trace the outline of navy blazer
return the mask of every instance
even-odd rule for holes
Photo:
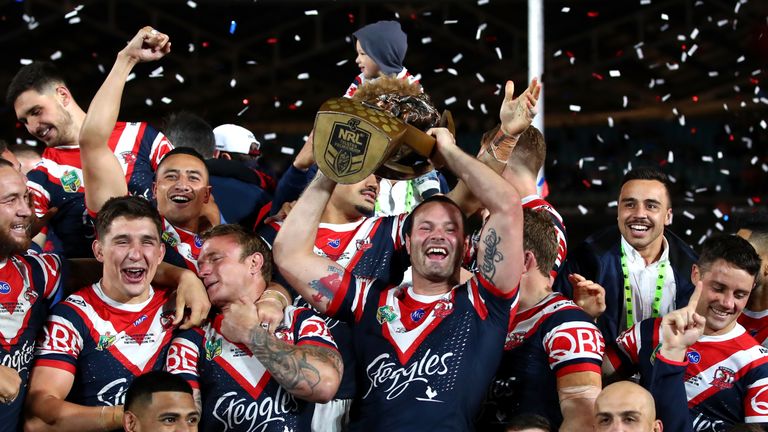
[[[607,344],[613,343],[622,330],[623,312],[624,308],[623,277],[620,261],[620,231],[614,226],[592,234],[573,251],[569,251],[568,256],[554,284],[554,289],[561,292],[570,298],[573,298],[572,286],[568,281],[568,274],[577,273],[603,286],[606,292],[606,310],[596,323],[602,333]],[[687,304],[694,288],[691,278],[692,265],[697,262],[698,256],[685,242],[669,230],[665,230],[664,234],[669,246],[669,258],[676,285],[675,305],[679,308]]]

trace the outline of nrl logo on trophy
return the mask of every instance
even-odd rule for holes
[[[346,123],[334,121],[324,156],[326,162],[329,168],[338,176],[343,177],[359,172],[363,166],[371,136],[369,132],[359,128],[360,120],[355,118],[350,118]]]

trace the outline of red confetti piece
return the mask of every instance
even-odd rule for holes
[[[731,141],[731,142],[735,141],[735,138],[733,134],[730,134],[729,137],[729,141]]]
[[[249,104],[249,100],[246,98],[245,97],[242,101],[242,102],[244,105],[248,105]]]
[[[693,102],[698,102],[699,100],[698,96],[694,95],[692,98]]]
[[[294,110],[294,112],[297,108],[297,106],[293,103],[288,106],[289,110]]]
[[[591,183],[585,179],[583,179],[582,182],[585,186],[585,187],[590,188],[591,188]]]
[[[349,12],[347,16],[350,23],[351,24],[355,22],[355,18],[354,14],[350,13]]]
[[[756,197],[752,197],[753,202],[757,204],[761,203],[761,198],[758,196],[754,196]]]
[[[688,50],[687,49],[687,48],[686,44],[682,44],[681,46],[681,50],[684,51]]]
[[[603,75],[599,74],[593,71],[592,76],[593,77],[599,80],[603,80],[604,79]]]
[[[691,134],[693,135],[697,133],[697,128],[691,128]]]
[[[659,166],[662,167],[663,167],[668,164],[668,161],[665,159],[661,160],[660,159]]]
[[[269,44],[276,44],[278,42],[278,38],[274,37],[270,37],[272,38],[269,38],[265,41]]]
[[[209,46],[209,42],[205,41],[203,42],[201,43],[203,44],[201,44],[203,48],[208,48]]]
[[[574,54],[572,52],[568,51],[566,51],[566,55],[570,58],[573,58],[574,56]]]
[[[587,16],[591,18],[594,18],[599,16],[599,12],[595,11],[589,11],[588,13],[587,11]]]
[[[759,84],[759,79],[755,78],[749,78],[749,80],[752,84],[756,85]]]

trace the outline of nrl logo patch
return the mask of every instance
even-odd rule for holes
[[[174,235],[174,234],[168,231],[166,231],[162,233],[161,237],[162,241],[169,245],[172,248],[177,246],[179,242],[179,241]]]
[[[222,354],[222,340],[218,338],[214,340],[206,340],[205,346],[206,360],[210,360],[209,361],[218,356]]]
[[[362,169],[371,136],[370,132],[359,128],[360,120],[356,119],[350,119],[347,123],[335,122],[332,128],[328,143],[324,157],[327,164],[337,176],[342,177],[357,173]]]
[[[61,183],[64,190],[69,193],[74,193],[78,191],[82,184],[82,183],[76,171],[74,170],[69,170],[64,173],[61,178]]]

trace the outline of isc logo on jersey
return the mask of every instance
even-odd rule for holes
[[[0,294],[6,294],[10,293],[11,289],[10,285],[6,282],[2,281],[0,281]]]
[[[597,360],[601,360],[605,349],[605,344],[602,336],[598,329],[585,322],[568,322],[556,327],[545,336],[544,341],[545,345],[550,353],[550,359],[555,361],[553,365],[563,362],[579,358],[592,358]]]

